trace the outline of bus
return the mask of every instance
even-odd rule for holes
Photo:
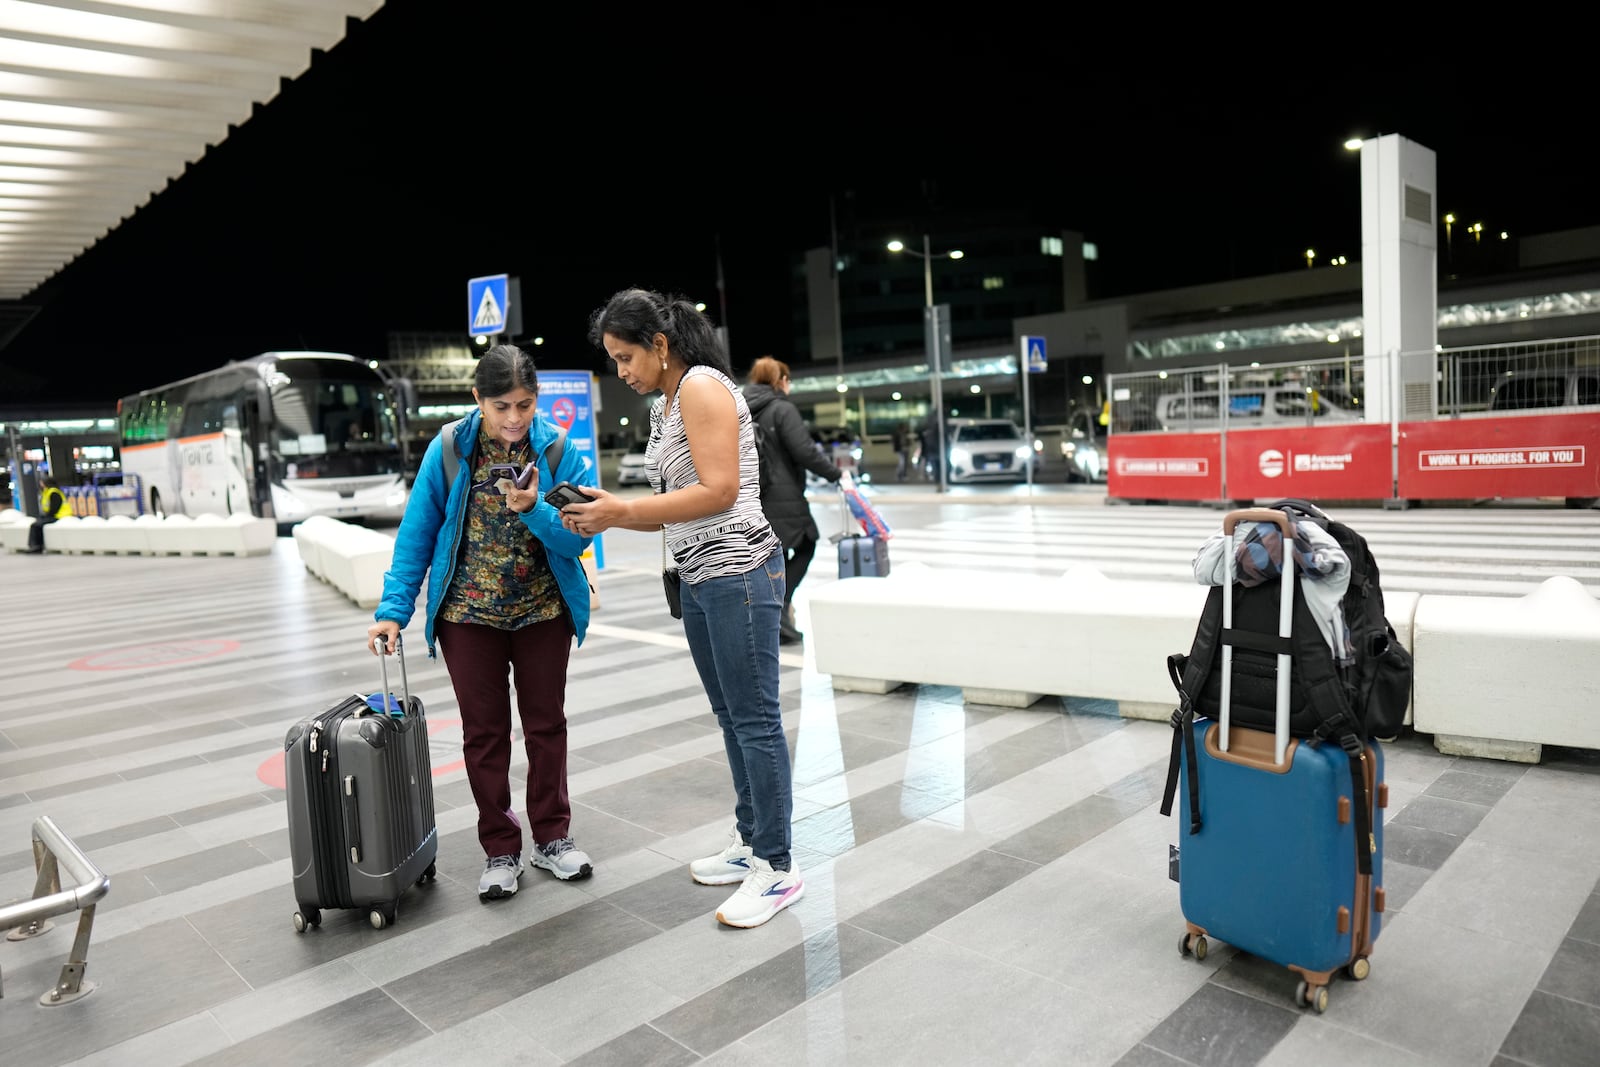
[[[121,398],[117,405],[122,470],[138,476],[147,512],[159,515],[248,514],[276,519],[281,535],[302,519],[319,514],[344,519],[399,521],[406,505],[404,422],[410,382],[383,373],[376,362],[341,353],[278,350],[231,362],[220,368]]]

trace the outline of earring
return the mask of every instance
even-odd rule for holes
[[[666,360],[662,360],[661,369],[665,372],[668,368],[668,363]]]

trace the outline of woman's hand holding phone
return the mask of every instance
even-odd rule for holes
[[[559,505],[563,524],[569,531],[584,537],[593,536],[625,521],[628,503],[606,491],[595,487],[583,487],[581,493],[588,499],[580,504],[576,502]]]

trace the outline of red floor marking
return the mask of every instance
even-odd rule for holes
[[[285,753],[280,750],[259,765],[256,772],[258,779],[272,788],[285,789],[286,783],[284,765]],[[447,728],[453,726],[459,726],[462,721],[458,718],[446,718],[442,719],[428,718],[428,734],[430,738]],[[464,758],[432,767],[432,776],[436,778],[465,766]]]
[[[204,640],[166,642],[131,646],[98,653],[75,660],[67,665],[67,669],[88,671],[136,669],[188,663],[229,653],[241,647],[238,641],[226,639],[202,639]]]

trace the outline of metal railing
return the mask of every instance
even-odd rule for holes
[[[76,935],[68,958],[55,985],[40,997],[41,1005],[55,1006],[75,1001],[91,993],[96,985],[85,980],[87,953],[97,901],[109,891],[110,879],[47,817],[40,817],[32,824],[32,843],[37,875],[32,899],[0,906],[0,929],[9,929],[7,941],[19,941],[38,936],[53,928],[48,918],[74,911],[80,912]],[[70,882],[64,889],[61,878],[65,872]],[[4,982],[0,981],[0,997]]]
[[[1499,344],[1439,351],[1437,355],[1439,415],[1443,418],[1495,409],[1507,413],[1545,405],[1543,401],[1553,398],[1530,395],[1540,382],[1560,384],[1573,372],[1583,371],[1600,376],[1600,335],[1569,338]],[[1500,390],[1509,390],[1497,405],[1495,393]],[[1580,395],[1580,402],[1594,400]]]
[[[1111,432],[1204,431],[1221,429],[1224,420],[1233,429],[1262,425],[1322,425],[1365,420],[1367,359],[1358,354],[1257,366],[1223,363],[1207,366],[1111,375]],[[1537,390],[1559,389],[1572,375],[1582,376],[1576,403],[1595,404],[1592,381],[1600,372],[1600,336],[1585,336],[1396,354],[1403,366],[1411,357],[1433,357],[1438,419],[1491,411],[1510,413],[1551,406],[1549,395],[1531,395]],[[1388,374],[1391,357],[1375,357],[1369,364]]]

